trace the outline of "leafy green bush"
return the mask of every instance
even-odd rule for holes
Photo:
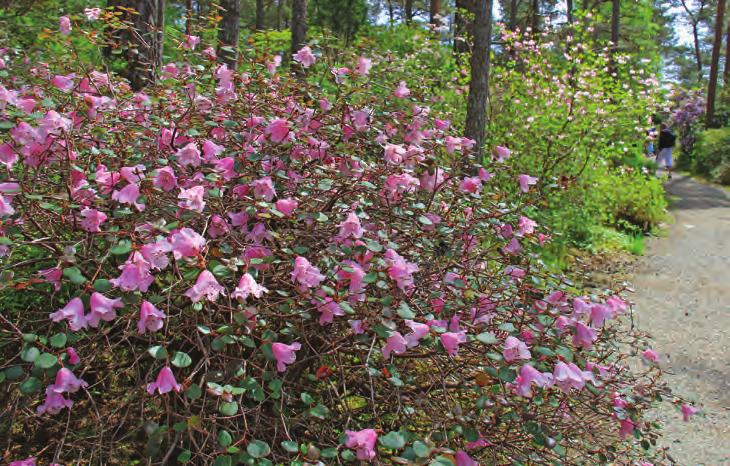
[[[693,151],[692,163],[690,168],[693,172],[707,177],[714,181],[724,184],[730,184],[730,128],[726,127],[724,128],[707,130],[699,134],[698,139]]]

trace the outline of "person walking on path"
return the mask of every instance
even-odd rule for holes
[[[658,145],[658,150],[656,162],[661,167],[663,164],[668,174],[668,178],[671,179],[672,175],[673,159],[672,154],[673,148],[676,143],[676,136],[663,122],[660,126]]]

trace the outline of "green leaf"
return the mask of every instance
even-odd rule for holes
[[[177,457],[177,461],[183,463],[189,462],[192,456],[192,452],[189,450],[183,450]]]
[[[401,302],[397,311],[398,316],[399,316],[404,319],[408,319],[410,320],[415,319],[416,315],[411,309],[406,302]]]
[[[76,285],[80,285],[84,284],[87,280],[80,270],[76,267],[71,267],[63,270],[63,276],[69,279],[72,283]]]
[[[432,451],[431,447],[420,441],[416,441],[413,445],[414,452],[417,456],[421,458],[425,458],[429,457]]]
[[[167,355],[167,352],[165,348],[161,346],[157,345],[149,348],[148,351],[149,354],[156,359],[161,360],[166,359]]]
[[[329,414],[329,409],[325,406],[321,404],[318,404],[310,410],[310,415],[316,418],[324,420]]]
[[[35,377],[30,377],[22,383],[19,387],[20,392],[25,395],[28,395],[36,392],[40,390],[42,385],[41,381]]]
[[[182,368],[190,366],[192,363],[192,359],[187,353],[183,352],[175,352],[171,360],[171,364],[177,367]]]
[[[22,366],[12,366],[5,369],[4,373],[7,378],[7,380],[11,381],[20,379],[24,374],[24,370]]]
[[[534,350],[539,353],[549,357],[553,357],[557,354],[551,349],[546,347],[535,347]]]
[[[25,333],[22,338],[24,339],[22,340],[28,343],[32,343],[35,342],[38,338],[38,336],[36,334],[32,333]]]
[[[97,291],[101,293],[105,293],[111,290],[112,289],[112,285],[110,281],[106,279],[97,279],[93,284],[93,288]]]
[[[483,332],[476,336],[476,339],[480,342],[484,344],[490,345],[498,343],[498,340],[493,332]]]
[[[50,345],[53,347],[57,348],[61,348],[65,346],[67,341],[67,335],[64,333],[57,333],[50,337]]]
[[[517,376],[517,375],[516,371],[508,367],[501,367],[498,372],[498,377],[505,382],[506,382],[510,383],[514,381]]]
[[[225,430],[221,430],[218,435],[218,442],[221,446],[225,448],[231,445],[233,440],[232,436],[229,432]]]
[[[321,451],[321,456],[324,458],[333,458],[337,457],[338,452],[336,448],[326,448]]]
[[[249,455],[255,458],[262,458],[268,456],[271,452],[269,445],[265,442],[260,440],[254,440],[247,445],[246,450]]]
[[[392,431],[386,435],[378,438],[378,442],[384,447],[393,450],[398,450],[404,447],[406,443],[406,440],[400,432]]]
[[[200,398],[202,395],[202,391],[199,385],[194,383],[192,383],[185,392],[185,394],[188,398],[192,400]]]
[[[185,422],[178,422],[173,425],[173,430],[176,432],[182,432],[186,430],[188,426],[189,425]]]
[[[366,247],[373,252],[380,252],[383,250],[383,246],[377,242],[376,242],[372,240],[366,239]]]
[[[37,359],[40,354],[40,350],[35,347],[31,346],[27,346],[21,351],[20,355],[21,359],[26,362],[33,362]]]
[[[52,367],[58,363],[58,359],[55,355],[48,353],[44,353],[39,355],[37,359],[34,360],[34,365],[43,369],[48,369]]]
[[[297,442],[291,441],[283,441],[279,444],[288,452],[293,453],[298,453],[298,446]]]
[[[132,251],[132,245],[131,241],[127,240],[121,240],[114,246],[110,249],[110,253],[114,255],[125,255]]]
[[[445,456],[439,456],[433,459],[429,464],[429,466],[454,466],[454,462],[449,458]]]
[[[218,411],[222,414],[226,416],[235,416],[238,411],[238,403],[234,401],[235,402],[222,402],[219,406]]]
[[[232,458],[230,455],[221,455],[216,458],[212,464],[212,466],[231,466],[233,465]]]
[[[418,217],[419,222],[425,225],[433,225],[433,222],[427,217],[423,215],[422,215]]]

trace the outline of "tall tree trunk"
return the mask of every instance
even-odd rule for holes
[[[413,16],[413,0],[405,0],[405,4],[404,8],[405,18],[406,23],[409,24],[412,22]]]
[[[469,89],[465,130],[466,137],[475,140],[475,152],[476,160],[481,162],[483,157],[486,134],[487,108],[489,93],[490,54],[491,46],[492,14],[493,0],[476,0],[474,4],[474,21],[472,27],[473,38],[474,42],[471,60],[471,69]]]
[[[186,0],[186,21],[185,25],[186,35],[191,35],[192,33],[192,23],[193,11],[192,0]]]
[[[455,0],[454,30],[453,52],[458,63],[461,63],[461,56],[469,50],[467,39],[468,29],[467,18],[464,13],[470,10],[469,5],[467,0]]]
[[[573,14],[573,0],[566,0],[566,11],[567,21],[568,25],[572,25],[574,21]]]
[[[700,41],[697,23],[693,23],[692,28],[694,44],[694,51],[696,63],[697,75],[697,82],[699,83],[702,81],[703,73],[702,55],[701,54]]]
[[[391,27],[394,23],[394,9],[393,0],[387,0],[387,5],[389,20],[389,24]]]
[[[441,25],[440,15],[441,13],[441,0],[430,0],[430,17],[429,21],[432,26],[437,27]]]
[[[284,0],[277,0],[276,22],[276,27],[277,31],[281,31],[282,15],[282,4]]]
[[[727,31],[725,34],[725,68],[722,73],[722,81],[725,87],[726,94],[728,90],[728,85],[730,85],[730,23],[727,27]]]
[[[609,51],[609,69],[611,72],[615,71],[615,66],[614,57],[618,48],[619,40],[620,14],[620,0],[612,0],[611,30],[611,38],[610,36],[611,45]]]
[[[257,31],[261,31],[265,29],[265,17],[264,0],[256,0],[256,6],[255,29]]]
[[[510,0],[509,8],[509,12],[508,29],[511,31],[515,31],[517,27],[518,0]]]
[[[539,0],[532,0],[531,5],[531,16],[530,14],[531,21],[530,25],[533,34],[537,34],[539,27]]]
[[[292,0],[291,33],[291,54],[294,54],[306,45],[307,25],[307,0]],[[292,62],[292,66],[295,66],[294,62]]]
[[[707,103],[705,123],[706,127],[714,127],[715,109],[715,102],[717,87],[719,60],[722,43],[723,30],[724,22],[725,0],[718,0],[717,9],[717,14],[715,23],[714,40],[711,61],[710,74],[707,93]]]
[[[138,90],[155,81],[156,72],[161,62],[162,56],[164,16],[165,0],[110,0],[107,5],[120,12],[120,17],[132,24],[136,32],[125,30],[114,30],[109,32],[116,45],[105,49],[105,54],[109,55],[114,47],[120,47],[124,50],[127,61],[127,66],[124,74],[133,89]],[[137,13],[133,15],[130,10]]]
[[[218,25],[218,49],[217,53],[221,61],[227,64],[230,68],[235,69],[238,58],[238,50],[240,30],[240,0],[218,0],[221,7],[223,8],[222,19]]]

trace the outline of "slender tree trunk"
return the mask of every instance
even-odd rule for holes
[[[710,74],[707,93],[707,105],[705,123],[706,127],[710,128],[714,126],[715,112],[715,100],[716,96],[718,75],[720,51],[721,52],[724,21],[725,0],[718,0],[717,9],[717,14],[715,24],[714,38],[711,62]]]
[[[391,26],[393,25],[395,20],[394,17],[394,9],[393,0],[387,0],[387,4],[389,20],[389,25]]]
[[[191,35],[192,33],[192,23],[193,11],[192,0],[186,0],[186,21],[185,25],[186,35]]]
[[[162,58],[164,15],[165,0],[109,0],[108,6],[120,12],[120,17],[132,24],[136,32],[125,30],[110,30],[111,37],[115,44],[105,49],[105,53],[108,57],[114,48],[120,48],[124,50],[127,61],[127,67],[123,74],[130,82],[132,89],[138,90],[155,81],[156,73]],[[133,15],[130,10],[137,13]]]
[[[277,31],[281,31],[282,15],[282,4],[284,0],[277,0],[276,22],[276,27]]]
[[[702,80],[703,74],[702,68],[703,69],[702,59],[699,36],[698,27],[698,23],[693,23],[692,28],[694,44],[694,51],[696,63],[697,75],[697,81],[699,84]]]
[[[307,25],[307,0],[292,0],[291,33],[291,54],[294,54],[306,45]],[[291,66],[295,66],[294,61]]]
[[[413,16],[413,0],[405,0],[405,4],[404,8],[405,18],[406,23],[409,24],[412,22]]]
[[[725,88],[726,94],[728,90],[728,85],[730,85],[730,23],[727,27],[727,31],[725,34],[725,68],[722,73],[722,81]]]
[[[432,26],[437,27],[441,25],[440,15],[441,13],[441,0],[430,0],[430,17],[429,21]]]
[[[474,44],[471,60],[471,69],[465,130],[466,137],[475,140],[475,159],[481,163],[483,154],[486,135],[487,108],[489,93],[490,52],[491,48],[492,13],[493,0],[475,0],[473,12],[475,16],[472,28]]]
[[[265,17],[264,0],[256,0],[256,6],[255,29],[257,31],[261,31],[265,29]]]
[[[217,53],[221,61],[227,64],[233,70],[236,66],[238,58],[238,50],[240,30],[240,0],[218,0],[220,5],[224,9],[222,19],[218,26],[218,49]]]
[[[454,29],[453,52],[458,63],[461,63],[461,56],[469,50],[467,39],[468,29],[467,19],[464,13],[470,9],[467,0],[455,0],[455,4]]]
[[[532,14],[530,16],[531,20],[530,24],[533,35],[537,33],[539,28],[539,15],[540,11],[539,6],[539,0],[532,0],[530,9]]]
[[[509,8],[509,12],[508,29],[511,31],[515,31],[517,27],[518,0],[510,0]]]
[[[573,14],[573,0],[566,0],[566,11],[567,21],[568,25],[572,25],[574,21]]]
[[[611,38],[610,36],[611,45],[609,51],[609,69],[611,72],[615,71],[615,64],[614,57],[618,48],[619,40],[620,14],[620,0],[612,0],[611,32]]]

